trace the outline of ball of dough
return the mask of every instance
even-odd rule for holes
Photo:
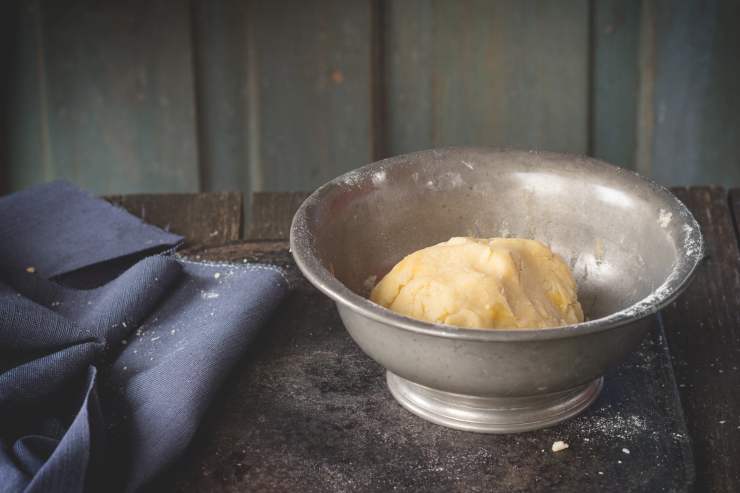
[[[444,242],[412,253],[399,262],[372,290],[371,300],[403,315],[430,322],[470,328],[546,328],[583,322],[583,313],[577,298],[575,281],[567,264],[545,245],[535,240],[508,238],[481,239],[464,237],[456,237]]]

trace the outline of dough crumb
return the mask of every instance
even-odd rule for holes
[[[35,273],[36,269],[34,268],[36,267],[30,266],[25,269],[27,273]]]
[[[630,454],[630,450],[627,448],[622,448],[622,452],[626,454]]]
[[[563,441],[555,441],[552,445],[552,451],[554,452],[558,452],[566,449],[569,448],[569,444]]]

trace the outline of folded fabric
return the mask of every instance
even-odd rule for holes
[[[20,267],[32,269],[41,276],[49,278],[84,267],[142,252],[161,250],[178,244],[183,238],[145,223],[140,219],[105,201],[92,196],[64,181],[58,181],[38,186],[0,198],[0,265],[11,269]]]
[[[222,265],[191,262],[165,255],[146,256],[108,283],[94,289],[75,289],[46,278],[93,264],[101,271],[113,260],[150,250],[153,244],[164,248],[178,243],[180,238],[144,224],[124,211],[81,192],[67,184],[55,183],[0,199],[0,381],[0,491],[137,491],[145,486],[186,448],[219,384],[288,291],[288,284],[279,268],[261,265]],[[39,207],[19,207],[18,202],[44,203],[48,208],[65,208],[87,216],[84,222],[68,215],[64,221],[48,221]],[[65,241],[49,241],[54,238],[86,238],[78,249]],[[125,244],[110,245],[117,238],[126,238]],[[41,245],[28,235],[41,237]],[[50,195],[60,202],[48,201]]]

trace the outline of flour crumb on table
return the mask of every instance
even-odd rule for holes
[[[552,451],[554,452],[558,452],[566,449],[569,448],[569,444],[563,441],[555,441],[552,445]]]
[[[622,448],[622,452],[625,454],[630,454],[630,450],[627,448]]]

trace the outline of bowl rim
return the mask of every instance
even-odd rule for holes
[[[403,154],[376,161],[338,176],[316,189],[300,206],[293,218],[290,230],[290,250],[297,266],[309,282],[339,305],[370,319],[397,328],[430,336],[463,340],[520,342],[577,337],[612,329],[635,322],[655,313],[673,302],[688,286],[705,255],[705,245],[700,226],[690,210],[667,188],[631,170],[616,167],[598,159],[576,154],[541,151],[528,151],[506,148],[470,147],[443,147]],[[467,328],[427,322],[404,316],[371,301],[348,288],[323,266],[313,252],[307,226],[308,208],[329,190],[336,186],[352,182],[359,176],[409,159],[442,152],[480,152],[494,154],[535,154],[546,159],[571,160],[614,172],[631,174],[673,204],[671,211],[674,217],[681,217],[687,227],[685,243],[689,240],[694,247],[689,250],[680,247],[678,259],[671,272],[662,284],[646,297],[627,307],[609,315],[575,324],[533,329],[511,329]]]

